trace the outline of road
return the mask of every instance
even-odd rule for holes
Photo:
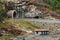
[[[60,39],[60,34],[58,35],[46,35],[34,36],[28,36],[30,35],[26,36],[18,36],[13,39],[19,40],[22,40],[24,38],[27,40],[38,40],[36,39],[43,40],[56,40]]]
[[[23,20],[32,21],[43,22],[55,23],[60,23],[60,20],[54,20],[42,19],[32,19],[34,18],[30,19],[26,18],[27,19],[14,19],[17,20]]]

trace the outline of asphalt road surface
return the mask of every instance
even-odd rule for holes
[[[36,19],[30,18],[32,19],[24,18],[26,19],[21,19],[17,18],[19,19],[13,19],[16,20],[23,20],[32,21],[43,22],[55,23],[60,23],[60,20],[54,20],[42,19]]]

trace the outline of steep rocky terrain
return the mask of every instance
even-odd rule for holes
[[[51,35],[52,34],[60,34],[60,23],[55,23],[43,22],[31,21],[27,21],[40,28],[50,29],[49,30]]]

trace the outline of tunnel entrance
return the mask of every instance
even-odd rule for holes
[[[13,16],[13,18],[16,18],[17,13],[14,11]]]

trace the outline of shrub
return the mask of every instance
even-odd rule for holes
[[[5,16],[5,8],[4,10],[2,6],[0,6],[0,22],[2,22],[4,20]]]

